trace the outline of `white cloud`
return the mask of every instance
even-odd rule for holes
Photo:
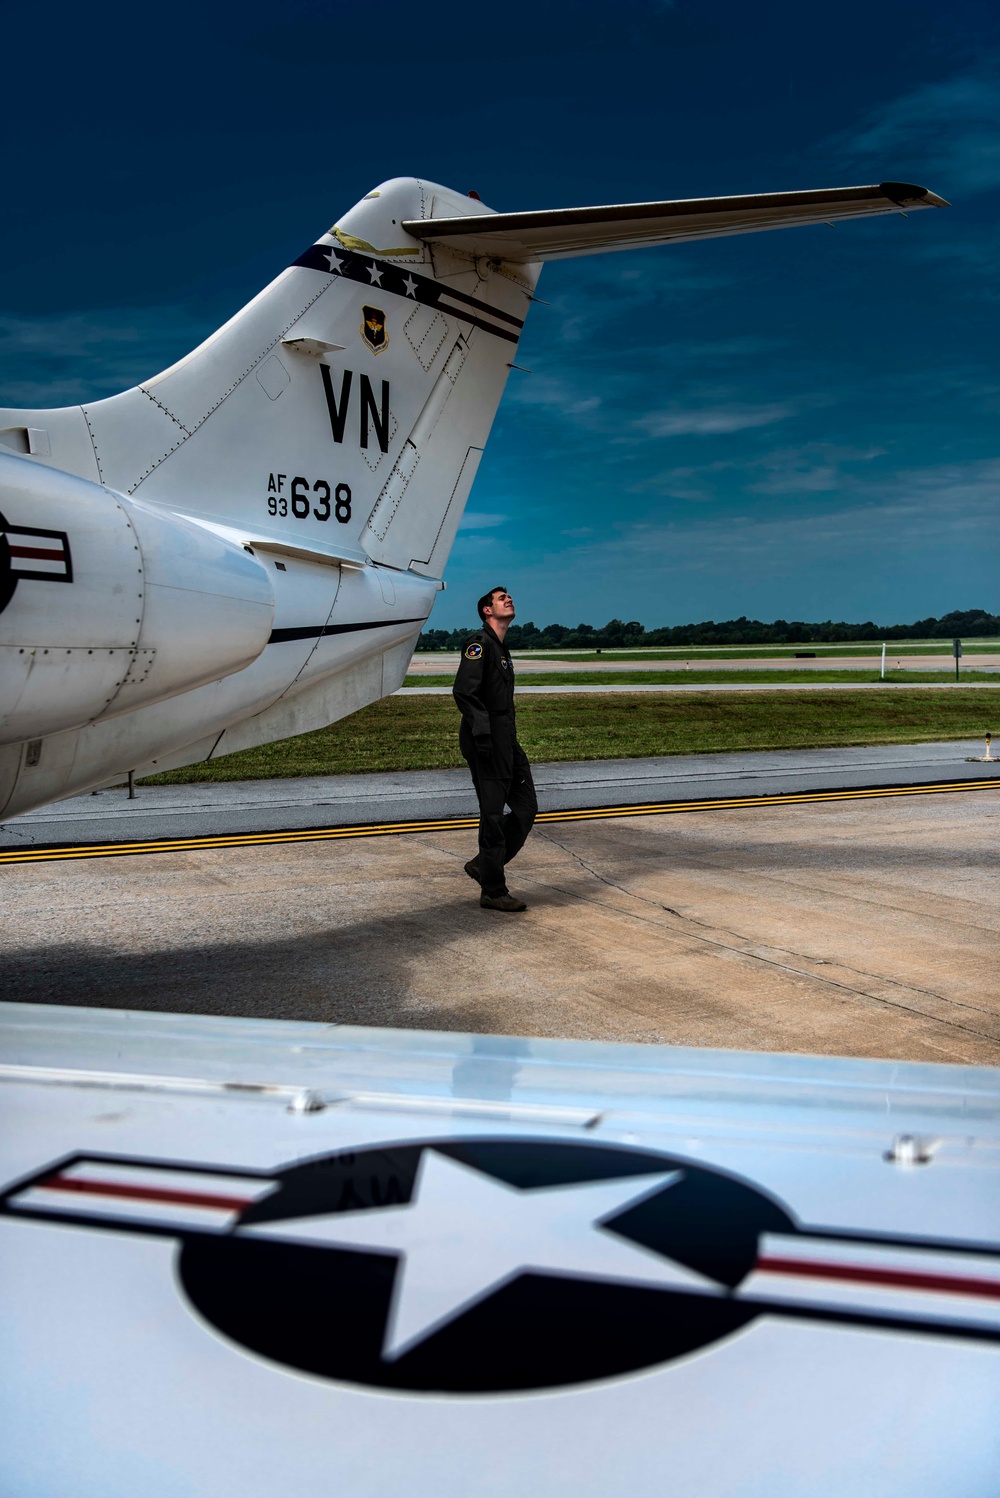
[[[177,306],[72,312],[31,318],[0,312],[0,364],[4,376],[0,385],[0,401],[13,406],[59,406],[118,393],[164,369],[203,340],[212,328]]]
[[[895,159],[922,163],[928,171],[938,174],[940,179],[923,184],[948,196],[955,191],[967,194],[986,191],[1000,185],[1000,68],[992,58],[976,70],[920,86],[872,112],[860,131],[842,143],[854,157],[878,158],[882,170]]]
[[[634,425],[652,437],[664,437],[686,435],[718,435],[771,425],[784,420],[794,414],[791,406],[779,404],[762,406],[728,405],[688,409],[674,408],[658,412],[652,412],[638,419]]]
[[[970,605],[996,609],[1000,551],[996,514],[1000,483],[1000,459],[888,470],[885,461],[866,464],[864,448],[851,455],[830,445],[828,459],[842,469],[838,490],[795,496],[746,494],[744,504],[715,495],[699,509],[642,505],[640,521],[626,503],[602,519],[589,536],[568,529],[502,550],[504,572],[530,616],[568,621],[579,617],[581,578],[596,582],[602,602],[594,606],[599,617],[639,617],[648,625],[745,613],[757,617],[912,619]],[[669,483],[692,483],[695,474],[742,464],[721,462],[698,469],[668,469],[645,487],[669,495]],[[465,558],[466,567],[482,560],[485,552]]]
[[[601,397],[594,394],[583,394],[579,388],[577,380],[540,374],[510,387],[505,394],[505,401],[513,405],[541,407],[555,410],[564,417],[571,418],[588,415],[601,407]]]
[[[842,488],[853,467],[885,455],[886,449],[880,447],[856,448],[817,443],[811,443],[795,448],[781,449],[762,454],[744,466],[763,470],[762,476],[748,485],[748,492],[773,495],[833,492]]]
[[[651,320],[661,316],[664,307],[722,290],[732,284],[732,277],[708,270],[684,253],[689,247],[683,245],[673,252],[639,257],[615,255],[567,262],[559,267],[559,281],[551,287],[543,281],[542,292],[554,291],[550,302],[533,313],[529,324],[530,336],[543,338],[547,349],[564,345],[601,347],[598,357],[603,361],[607,339],[620,349],[632,338],[640,342],[645,356],[648,351],[648,331]]]
[[[598,565],[611,574],[623,570],[634,579],[707,571],[721,575],[747,569],[758,579],[788,572],[790,559],[802,571],[838,562],[848,565],[861,554],[883,556],[887,569],[896,567],[908,553],[955,547],[1000,550],[995,518],[1000,481],[1000,459],[901,471],[883,476],[853,476],[839,486],[838,501],[777,514],[771,508],[717,516],[699,515],[691,520],[639,523],[604,536],[596,549],[584,546],[572,552],[574,573]]]
[[[688,340],[654,350],[643,360],[625,357],[611,365],[600,350],[561,374],[540,373],[509,388],[504,400],[523,415],[535,412],[546,425],[548,442],[555,439],[548,419],[554,415],[572,432],[574,442],[600,440],[603,445],[634,447],[637,442],[681,436],[718,436],[772,425],[787,419],[806,407],[827,404],[828,395],[798,390],[795,404],[784,400],[740,400],[747,376],[753,373],[756,394],[761,390],[761,355],[780,347],[780,343],[750,337],[718,340]],[[685,399],[651,411],[645,408],[665,389],[682,389]]]
[[[488,529],[496,527],[505,523],[508,517],[501,514],[483,513],[479,514],[466,512],[463,516],[460,526],[460,530],[466,531]]]

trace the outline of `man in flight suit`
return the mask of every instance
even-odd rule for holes
[[[507,590],[498,586],[479,599],[478,611],[484,627],[464,645],[452,694],[462,715],[459,739],[460,749],[469,765],[480,808],[479,854],[465,865],[466,872],[481,885],[481,907],[510,913],[526,910],[525,903],[508,892],[503,868],[523,846],[537,814],[537,802],[528,759],[516,739],[513,666],[504,638],[516,611]]]

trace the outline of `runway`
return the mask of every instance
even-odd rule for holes
[[[237,838],[262,833],[373,824],[429,822],[475,817],[478,808],[465,768],[452,770],[139,787],[134,802],[120,789],[69,799],[0,825],[0,857],[55,846],[77,847],[215,837]],[[970,762],[968,757],[982,752],[982,744],[973,741],[856,748],[747,752],[537,765],[534,770],[540,808],[544,813],[647,804],[716,801],[916,785],[1000,780],[1000,762]]]
[[[553,672],[563,673],[613,671],[644,672],[683,671],[688,660],[697,671],[827,670],[880,671],[882,657],[876,652],[866,655],[840,655],[817,648],[815,657],[796,655],[792,646],[781,655],[719,654],[723,647],[709,647],[715,654],[706,656],[693,646],[688,653],[675,647],[667,653],[651,650],[647,659],[623,659],[611,653],[579,660],[564,657],[557,649],[539,655],[511,652],[517,675]],[[911,654],[890,650],[886,654],[886,668],[916,671],[948,671],[954,665],[950,652]],[[458,652],[416,654],[410,664],[409,675],[454,674],[461,660]],[[978,647],[963,657],[962,670],[995,670],[1000,668],[1000,653]]]
[[[107,857],[2,868],[4,996],[12,1000],[373,1025],[988,1064],[1000,1064],[1000,993],[997,982],[1000,888],[995,876],[1000,804],[996,786],[982,781],[974,791],[688,809],[684,813],[580,819],[539,826],[510,872],[510,884],[530,901],[526,914],[510,917],[482,911],[462,865],[475,844],[471,829],[429,829],[383,837],[166,851],[154,857]]]

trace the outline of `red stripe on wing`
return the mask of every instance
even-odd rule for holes
[[[68,1178],[56,1176],[36,1183],[37,1188],[72,1193],[107,1196],[146,1202],[239,1211],[253,1204],[253,1199],[162,1188]]]
[[[1000,1281],[940,1273],[850,1265],[826,1264],[780,1257],[763,1257],[757,1260],[756,1269],[789,1275],[884,1285],[901,1289],[912,1289],[1000,1299]]]

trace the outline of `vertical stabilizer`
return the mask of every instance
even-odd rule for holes
[[[111,487],[236,531],[245,540],[270,540],[313,552],[440,576],[514,356],[534,279],[531,267],[506,268],[498,261],[424,243],[400,227],[403,221],[460,211],[491,214],[476,201],[412,179],[395,179],[370,194],[210,339],[169,369],[121,395],[84,406],[77,419],[89,445],[88,474]]]

